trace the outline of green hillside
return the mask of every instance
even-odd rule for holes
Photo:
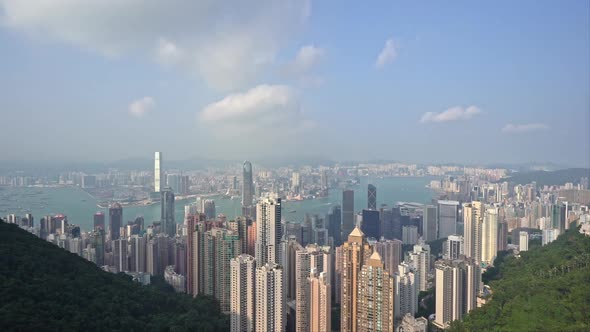
[[[456,321],[450,331],[590,331],[590,239],[574,229],[569,231],[550,244],[521,254],[521,258],[503,256],[490,284],[493,291],[492,300],[486,305],[471,312],[462,323]]]
[[[0,222],[0,331],[227,331],[229,327],[229,318],[221,314],[218,305],[213,299],[206,297],[193,298],[187,295],[170,293],[154,286],[142,286],[123,274],[116,275],[102,271],[94,264],[38,238],[13,225]]]

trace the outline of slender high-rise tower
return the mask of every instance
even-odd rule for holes
[[[255,328],[255,277],[256,263],[254,257],[246,254],[242,254],[231,260],[231,281],[230,285],[231,289],[230,293],[231,295],[230,308],[231,332],[254,332]]]
[[[362,266],[371,254],[371,249],[366,240],[364,235],[358,227],[355,227],[348,237],[348,241],[342,245],[341,286],[341,331],[346,332],[357,332],[357,322],[358,288]]]
[[[241,254],[241,242],[238,234],[226,229],[220,229],[215,235],[215,269],[215,295],[219,302],[221,311],[226,314],[230,312],[231,286],[231,269],[230,265],[231,260]]]
[[[282,236],[281,213],[281,198],[267,198],[257,203],[256,219],[256,244],[255,253],[256,261],[259,266],[263,266],[268,263],[277,263],[281,265],[280,244]]]
[[[437,231],[437,208],[432,205],[425,205],[423,210],[422,229],[423,232],[422,236],[425,241],[432,241],[437,239],[438,232]]]
[[[394,275],[394,317],[398,319],[409,313],[413,316],[417,312],[419,288],[418,288],[416,275],[413,268],[407,262],[403,262],[397,267],[397,271]]]
[[[123,216],[123,211],[122,206],[118,203],[113,203],[109,209],[109,238],[111,241],[116,240],[120,238],[120,229],[122,225]]]
[[[256,269],[256,282],[255,291],[256,289],[255,323],[256,331],[267,331],[284,332],[286,328],[285,309],[285,296],[283,280],[283,270],[281,266],[274,264],[267,264]]]
[[[358,288],[358,301],[357,322],[359,331],[374,331],[378,332],[393,331],[393,304],[394,300],[392,287],[394,283],[389,274],[384,268],[381,258],[378,252],[375,250],[361,270]]]
[[[368,201],[367,199],[368,204],[368,206],[367,204],[369,210],[377,210],[377,188],[372,184],[368,184]]]
[[[254,190],[253,183],[252,165],[249,161],[245,161],[243,164],[242,192],[242,206],[247,207],[252,206]]]
[[[162,153],[160,152],[155,152],[154,176],[154,191],[159,193],[162,187],[162,183],[163,175],[161,166],[162,158]]]
[[[344,190],[342,194],[342,220],[341,225],[342,239],[347,238],[350,233],[351,233],[355,226],[354,215],[354,190]]]
[[[306,332],[310,331],[311,324],[310,317],[310,292],[308,278],[311,272],[324,273],[327,279],[330,280],[332,271],[331,264],[332,260],[329,246],[322,247],[315,244],[310,244],[305,247],[300,249],[295,252],[296,259],[295,266],[295,278],[296,318],[296,322],[295,331],[300,332]],[[325,282],[329,284],[330,281]]]
[[[486,206],[482,226],[482,238],[481,261],[488,265],[493,264],[495,258],[496,258],[498,250],[497,248],[498,246],[498,208],[491,206]]]
[[[482,203],[478,201],[474,201],[472,202],[463,204],[464,228],[464,253],[466,257],[475,259],[477,262],[481,262],[482,234],[482,225],[484,212]]]
[[[476,308],[476,297],[479,291],[479,286],[481,279],[481,271],[478,263],[471,259],[455,261],[444,260],[438,261],[435,265],[436,294],[435,317],[434,324],[438,327],[443,328],[447,328],[452,321],[461,319],[467,313]]]
[[[167,187],[161,191],[161,232],[166,234],[170,236],[170,237],[174,237],[176,232],[175,213],[174,205],[175,199],[174,194],[171,188]]]
[[[309,331],[318,332],[331,332],[331,287],[326,273],[322,272],[318,275],[313,269],[308,279],[310,299],[309,310]]]

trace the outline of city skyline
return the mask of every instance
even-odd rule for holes
[[[369,3],[308,0],[198,1],[77,0],[0,0],[0,243],[0,279],[9,287],[0,287],[0,331],[56,330],[105,331],[374,332],[590,330],[585,304],[590,296],[590,201],[590,1],[535,0],[482,2],[414,2],[376,0]]]
[[[181,160],[195,156],[216,159],[278,160],[317,157],[339,160],[399,159],[420,162],[495,163],[551,162],[575,166],[588,166],[590,144],[588,130],[590,102],[589,95],[590,20],[585,2],[560,3],[523,1],[516,4],[505,1],[488,5],[467,3],[421,5],[378,2],[369,7],[334,6],[334,2],[283,1],[246,7],[217,2],[140,5],[129,2],[94,2],[82,6],[74,1],[48,2],[32,6],[25,2],[0,1],[0,50],[5,56],[0,64],[0,111],[4,122],[26,124],[27,135],[21,135],[20,126],[6,126],[0,133],[1,160],[39,161],[98,162],[135,158],[165,149],[166,160]],[[266,149],[270,141],[281,141],[281,149]],[[55,128],[59,134],[43,135],[48,128]],[[178,15],[173,25],[167,20],[170,15]],[[213,25],[221,16],[229,19]]]

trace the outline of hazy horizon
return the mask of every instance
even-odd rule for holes
[[[247,160],[394,160],[420,163],[484,165],[532,163],[590,167],[590,16],[587,2],[532,1],[481,3],[460,2],[423,4],[378,1],[369,6],[328,1],[262,1],[248,4],[217,1],[173,1],[150,3],[115,1],[55,1],[37,2],[0,0],[0,120],[0,161],[29,163],[48,162],[107,163],[130,159],[152,159],[154,151],[163,151],[165,160],[180,161],[195,158],[232,161]]]

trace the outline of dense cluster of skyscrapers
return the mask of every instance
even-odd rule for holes
[[[367,207],[355,210],[355,190],[344,188],[340,205],[333,206],[326,216],[307,216],[299,223],[286,223],[283,217],[283,199],[275,193],[256,193],[252,164],[246,160],[242,167],[241,192],[242,214],[230,220],[215,213],[215,203],[209,199],[186,206],[183,222],[175,220],[175,189],[163,185],[162,154],[156,151],[153,189],[160,196],[161,218],[146,227],[141,216],[124,224],[123,207],[118,203],[111,204],[107,214],[93,214],[94,229],[86,233],[68,222],[65,215],[48,216],[41,218],[39,227],[35,227],[32,214],[21,218],[9,214],[7,221],[18,224],[41,237],[85,258],[112,272],[125,272],[142,282],[149,282],[149,276],[160,275],[179,292],[185,292],[194,296],[204,294],[216,297],[222,311],[230,315],[231,331],[330,331],[338,327],[342,331],[426,331],[429,317],[414,318],[418,311],[420,292],[434,289],[436,301],[432,323],[442,329],[480,305],[484,285],[481,281],[481,272],[493,265],[498,252],[509,249],[522,252],[529,250],[529,241],[542,231],[542,244],[547,244],[573,225],[590,222],[587,205],[565,202],[554,194],[540,190],[531,184],[525,186],[482,182],[470,178],[470,185],[445,183],[444,187],[454,190],[430,204],[399,203],[391,207],[377,204],[377,187],[371,183],[366,187]],[[290,192],[301,193],[303,186],[300,172],[292,172]],[[444,239],[440,255],[433,254],[429,242]],[[331,190],[327,173],[321,172],[321,190]],[[335,321],[334,312],[341,316]]]

